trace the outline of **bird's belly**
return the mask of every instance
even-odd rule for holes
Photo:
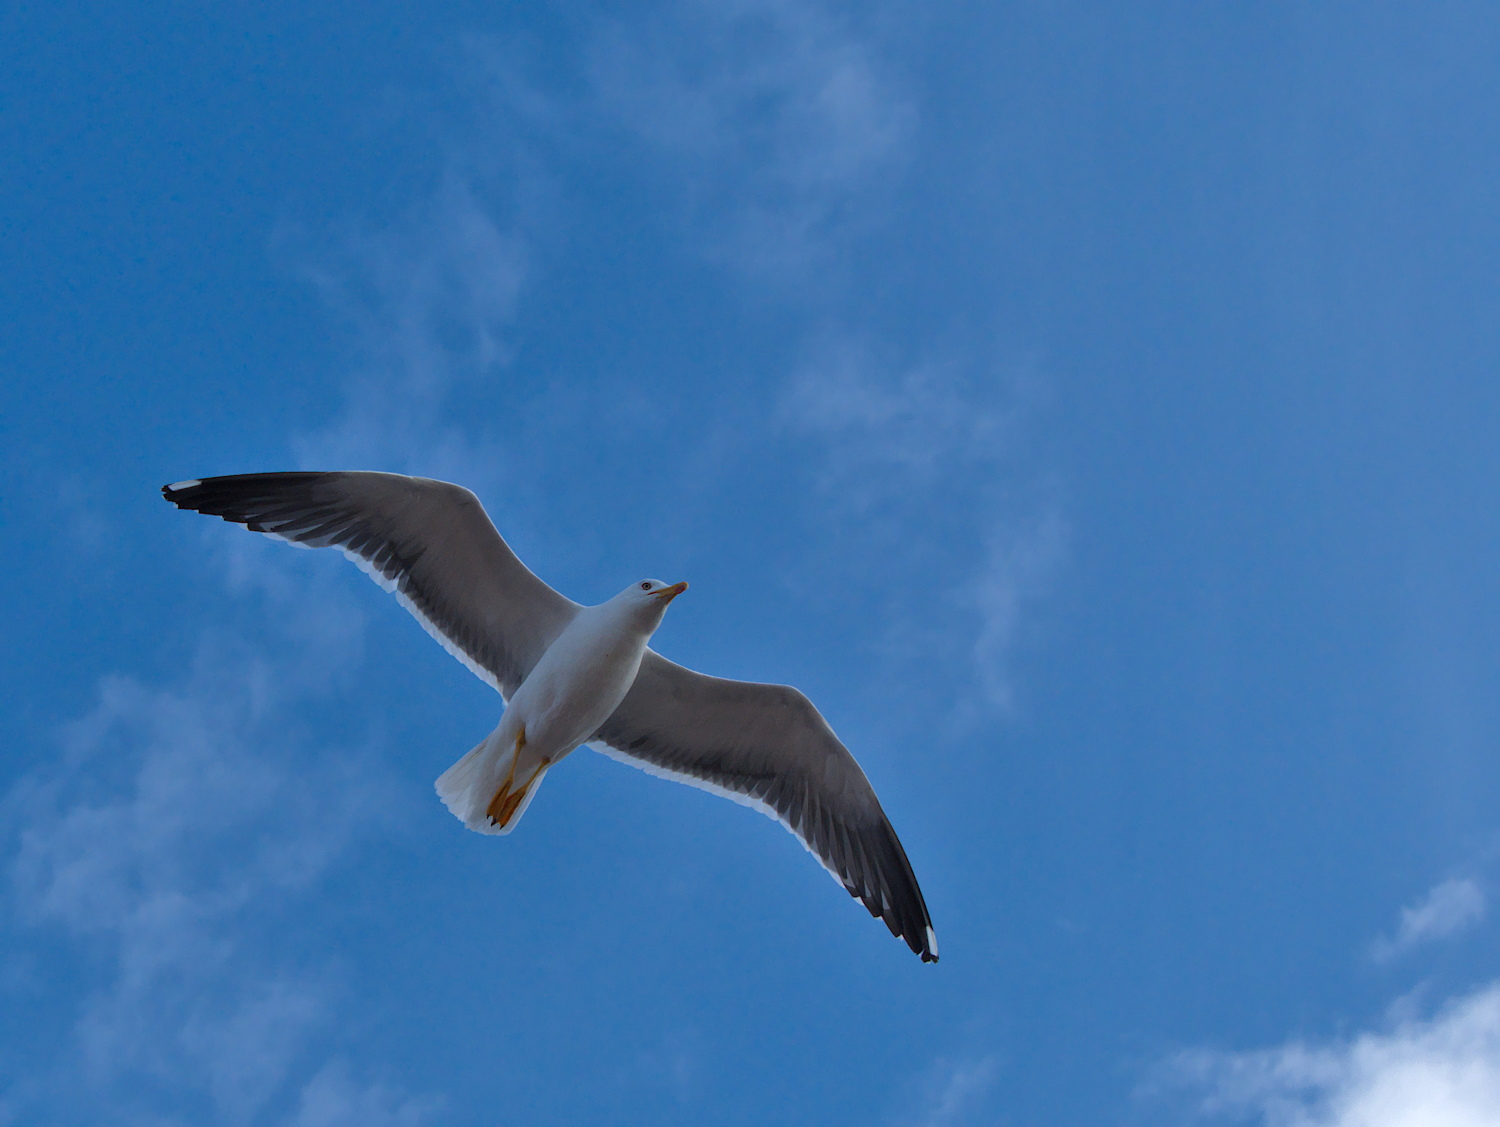
[[[527,747],[535,754],[554,761],[567,754],[591,737],[624,699],[640,666],[641,653],[566,654],[553,655],[550,650],[513,695],[509,709],[524,727]]]

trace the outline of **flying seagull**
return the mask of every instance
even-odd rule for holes
[[[843,887],[926,962],[939,957],[927,908],[907,856],[864,773],[809,699],[793,687],[712,678],[675,664],[646,647],[669,604],[688,587],[645,578],[598,606],[584,607],[559,594],[526,568],[503,540],[472,491],[432,479],[371,472],[287,472],[225,476],[167,484],[162,495],[181,509],[213,515],[300,546],[338,548],[408,609],[437,641],[500,694],[507,704],[497,729],[435,781],[437,794],[469,829],[496,835],[513,830],[549,768],[583,744],[645,771],[707,790],[761,811],[785,824]]]

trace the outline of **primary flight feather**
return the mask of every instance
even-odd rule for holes
[[[501,694],[507,705],[496,730],[436,780],[441,800],[467,827],[487,834],[513,830],[549,767],[583,744],[645,770],[723,795],[775,817],[796,835],[843,887],[926,962],[938,959],[931,917],[905,852],[860,767],[807,697],[792,687],[711,678],[674,664],[646,647],[669,605],[688,586],[643,579],[597,607],[582,607],[552,589],[523,565],[498,533],[473,493],[451,483],[372,472],[294,472],[225,476],[165,485],[163,497],[182,509],[213,515],[298,545],[338,548],[406,606],[434,638]]]

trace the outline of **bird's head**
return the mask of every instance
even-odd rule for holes
[[[659,622],[667,606],[688,587],[687,583],[666,584],[658,580],[646,579],[633,584],[616,596],[616,601],[623,603],[642,618],[650,619],[652,623]]]
[[[684,581],[669,585],[657,580],[645,579],[627,588],[627,593],[646,605],[660,604],[664,606],[669,603],[688,588],[688,583]]]

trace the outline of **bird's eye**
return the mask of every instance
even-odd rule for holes
[[[648,581],[640,583],[641,590],[651,590],[651,583]]]

